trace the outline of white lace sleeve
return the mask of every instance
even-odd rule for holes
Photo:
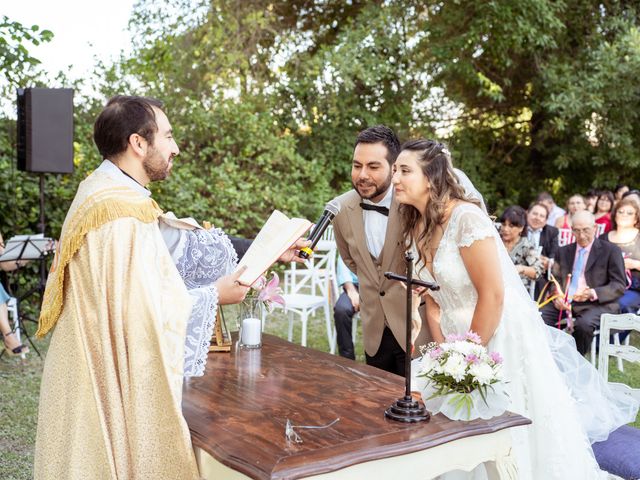
[[[203,376],[205,368],[210,340],[213,333],[218,304],[218,292],[213,283],[219,278],[232,272],[237,264],[237,254],[226,234],[221,229],[215,228],[209,230],[197,229],[191,230],[175,228],[161,224],[161,231],[177,268],[192,298],[192,310],[188,321],[185,342],[184,376]]]
[[[237,264],[237,255],[228,237],[221,229],[214,228],[208,231],[199,229],[187,232],[187,241],[181,256],[177,261],[176,265],[193,299],[193,307],[187,326],[185,345],[184,375],[188,377],[193,376],[203,376],[205,368],[210,340],[213,333],[218,304],[218,293],[213,284],[217,279],[232,272]]]
[[[457,208],[460,209],[454,213],[458,214],[451,219],[455,222],[453,230],[455,244],[459,247],[468,247],[476,241],[489,237],[497,237],[497,232],[493,223],[489,217],[476,206],[471,204],[466,204]]]

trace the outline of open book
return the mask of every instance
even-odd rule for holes
[[[289,218],[280,211],[275,210],[264,225],[239,263],[238,269],[247,265],[245,272],[240,276],[239,281],[242,285],[250,286],[299,238],[312,226],[311,222],[305,219],[297,218]]]

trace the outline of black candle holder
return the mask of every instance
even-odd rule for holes
[[[406,317],[405,368],[405,393],[404,397],[398,399],[390,406],[385,411],[385,416],[390,419],[406,423],[415,423],[430,420],[430,415],[421,402],[414,400],[411,394],[411,328],[412,306],[412,285],[418,285],[433,290],[439,290],[439,286],[434,283],[413,279],[413,262],[414,258],[412,252],[408,251],[405,253],[406,271],[406,276],[402,276],[389,271],[384,274],[386,278],[401,281],[406,284],[407,290]]]

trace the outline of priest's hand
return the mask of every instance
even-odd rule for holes
[[[247,267],[245,266],[233,273],[220,278],[213,284],[216,286],[218,293],[218,304],[221,305],[236,304],[243,301],[250,287],[245,286],[240,284],[238,280]]]
[[[293,245],[282,254],[278,260],[282,262],[288,263],[293,261],[299,263],[304,263],[306,260],[298,256],[298,254],[301,248],[308,247],[311,243],[310,241],[302,238],[299,238]]]

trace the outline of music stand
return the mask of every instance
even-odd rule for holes
[[[40,261],[40,274],[38,284],[22,295],[16,297],[18,324],[17,328],[27,339],[27,340],[39,357],[42,356],[27,331],[24,324],[24,320],[30,321],[37,324],[37,320],[21,315],[20,303],[29,296],[38,291],[43,292],[46,285],[46,279],[45,258],[52,249],[53,245],[53,239],[44,236],[43,233],[32,235],[20,235],[10,238],[5,245],[5,251],[0,257],[0,262],[10,262],[15,261],[17,267],[20,267],[20,261],[36,260]]]

